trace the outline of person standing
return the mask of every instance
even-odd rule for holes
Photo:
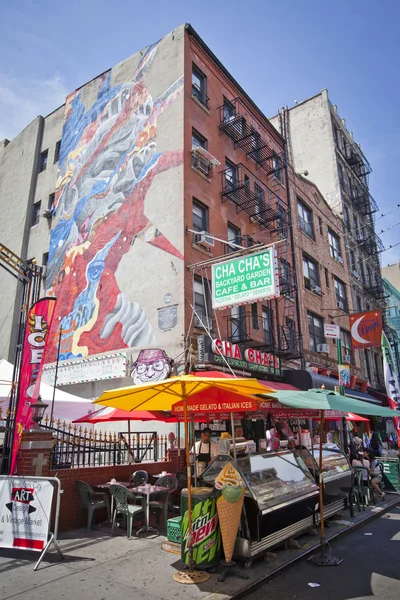
[[[211,441],[211,435],[212,433],[211,428],[207,427],[202,430],[201,435],[201,439],[195,443],[195,447],[196,461],[205,463],[207,466],[218,454],[218,446],[215,442]],[[193,454],[193,448],[192,451]]]

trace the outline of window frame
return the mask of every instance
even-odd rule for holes
[[[306,290],[312,291],[312,287],[321,287],[320,275],[319,270],[319,264],[305,253],[304,252],[302,257],[303,261],[303,270],[304,286]],[[311,264],[314,269],[315,266],[314,275],[316,276],[311,276],[313,269],[309,269]],[[307,277],[306,270],[308,274]]]
[[[324,318],[317,314],[307,310],[308,330],[310,342],[310,351],[317,352],[317,345],[326,343],[326,339],[324,335]],[[321,327],[316,327],[314,320],[320,321]],[[321,336],[315,335],[316,331],[321,332]],[[309,320],[312,319],[312,322]]]
[[[195,148],[199,147],[203,148],[207,151],[208,142],[207,138],[204,137],[199,131],[194,128],[192,128],[192,150]],[[199,143],[195,144],[193,142],[194,137],[198,139]]]
[[[55,147],[53,164],[55,164],[59,162],[61,146],[61,139],[57,141]]]
[[[40,220],[41,212],[41,207],[42,201],[40,200],[38,201],[33,203],[32,207],[31,226],[32,227],[38,224],[39,224]]]
[[[343,281],[338,278],[334,276],[334,282],[335,298],[337,303],[342,302],[344,306],[342,310],[345,312],[348,312],[347,294],[346,285]],[[343,295],[341,295],[341,294],[341,289],[342,287]]]
[[[207,94],[207,77],[195,63],[192,63],[192,97],[199,101],[202,105],[208,108],[209,100]],[[193,76],[197,77],[200,83],[200,85],[193,81]]]
[[[273,347],[275,342],[274,333],[274,316],[273,309],[265,305],[262,305],[261,315],[262,323],[263,338],[265,345],[269,347]],[[265,326],[268,324],[268,327]]]
[[[192,229],[199,233],[203,232],[209,233],[209,207],[201,202],[194,197],[192,200]],[[194,219],[196,215],[195,214],[195,207],[203,212],[202,219],[202,229],[198,229],[199,225],[196,224]],[[196,241],[196,234],[195,232],[194,237]]]
[[[224,96],[223,99],[223,124],[228,123],[232,121],[236,118],[236,108],[235,104]],[[230,110],[231,114],[229,115]]]
[[[232,342],[237,343],[244,340],[247,334],[246,325],[246,316],[245,307],[242,305],[236,305],[231,307],[230,315],[231,321],[231,338]],[[234,333],[234,327],[236,328]]]
[[[343,360],[343,356],[345,355],[349,355],[350,357],[350,362],[352,362],[353,358],[352,346],[351,341],[351,337],[350,332],[341,328],[340,329],[341,350],[342,356],[342,362]]]
[[[210,329],[212,330],[212,301],[210,287],[211,289],[211,284],[209,280],[200,276],[195,275],[193,281],[193,298],[194,308],[203,321],[203,317],[208,319],[208,325],[211,325]],[[200,291],[196,291],[196,286],[201,286]],[[199,328],[203,328],[202,327],[199,321],[199,325],[194,325]],[[198,302],[201,296],[203,300],[202,302]],[[203,312],[200,311],[199,307],[204,308]]]
[[[39,156],[38,173],[40,173],[46,170],[47,169],[48,159],[48,149],[44,150],[45,151],[40,152]]]
[[[313,212],[298,196],[297,201],[297,212],[299,228],[304,234],[311,239],[315,241],[314,221],[313,216]],[[305,219],[303,215],[308,215],[310,218],[310,220]]]
[[[283,163],[282,159],[278,154],[274,154],[273,159],[272,157],[273,171],[273,176],[276,181],[281,185],[283,185]]]
[[[227,253],[229,254],[235,252],[237,252],[239,249],[230,245],[232,242],[236,244],[241,245],[241,243],[242,237],[240,228],[229,222],[227,224]],[[229,231],[230,233],[230,231],[235,233],[235,234],[234,238],[230,238]]]
[[[332,229],[328,227],[328,239],[331,259],[332,257],[336,262],[343,263],[343,259],[341,251],[340,238]],[[336,244],[332,242],[336,242]]]

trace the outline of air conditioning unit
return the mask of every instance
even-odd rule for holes
[[[358,271],[354,270],[352,272],[353,276],[357,279],[359,278],[359,274]]]
[[[43,211],[42,215],[44,218],[51,219],[53,215],[53,211],[50,209],[46,209],[48,210]]]
[[[212,329],[212,318],[204,315],[194,315],[194,325],[196,328],[205,329],[211,331]]]
[[[214,245],[214,238],[211,236],[206,232],[195,233],[194,243],[200,245],[207,247],[213,247]]]
[[[329,345],[325,343],[326,344],[317,344],[317,352],[320,353],[329,353]]]
[[[336,261],[341,264],[343,265],[344,261],[342,256],[339,255],[336,257]]]
[[[341,301],[337,301],[337,307],[342,310],[344,310],[344,303]]]
[[[312,292],[317,294],[321,296],[322,294],[322,290],[320,286],[311,286],[311,290]]]
[[[351,355],[344,355],[342,358],[343,363],[348,364],[350,364],[351,360]]]

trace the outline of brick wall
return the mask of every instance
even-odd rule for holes
[[[81,480],[92,486],[107,482],[114,478],[118,481],[128,481],[133,472],[140,470],[146,470],[151,476],[164,471],[175,473],[184,470],[185,465],[184,450],[169,450],[167,460],[150,463],[145,462],[126,465],[63,469],[59,470],[50,470],[48,466],[49,462],[50,449],[52,445],[52,432],[40,432],[26,431],[23,435],[18,460],[18,472],[22,475],[39,475],[45,477],[56,477],[60,479],[63,492],[61,499],[61,506],[59,524],[59,531],[66,531],[78,527],[78,515],[80,499],[75,489],[75,481]],[[96,511],[95,516],[96,521],[103,521],[106,517],[105,511]],[[82,511],[80,526],[85,526],[87,517],[86,511]]]

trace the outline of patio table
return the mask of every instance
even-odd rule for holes
[[[129,488],[133,493],[142,495],[145,499],[146,504],[145,517],[145,525],[137,531],[137,535],[143,532],[151,531],[158,534],[160,532],[155,528],[150,525],[150,496],[159,493],[164,492],[168,492],[167,488],[161,486],[145,484],[146,485]]]
[[[112,484],[113,485],[121,485],[125,487],[129,488],[130,484],[130,482],[126,482],[117,481],[113,482],[109,482],[98,484],[93,485],[92,487],[96,489],[106,490],[109,491]],[[111,515],[110,521],[111,523],[113,519],[114,505],[114,500],[113,496],[111,496],[110,517]]]

